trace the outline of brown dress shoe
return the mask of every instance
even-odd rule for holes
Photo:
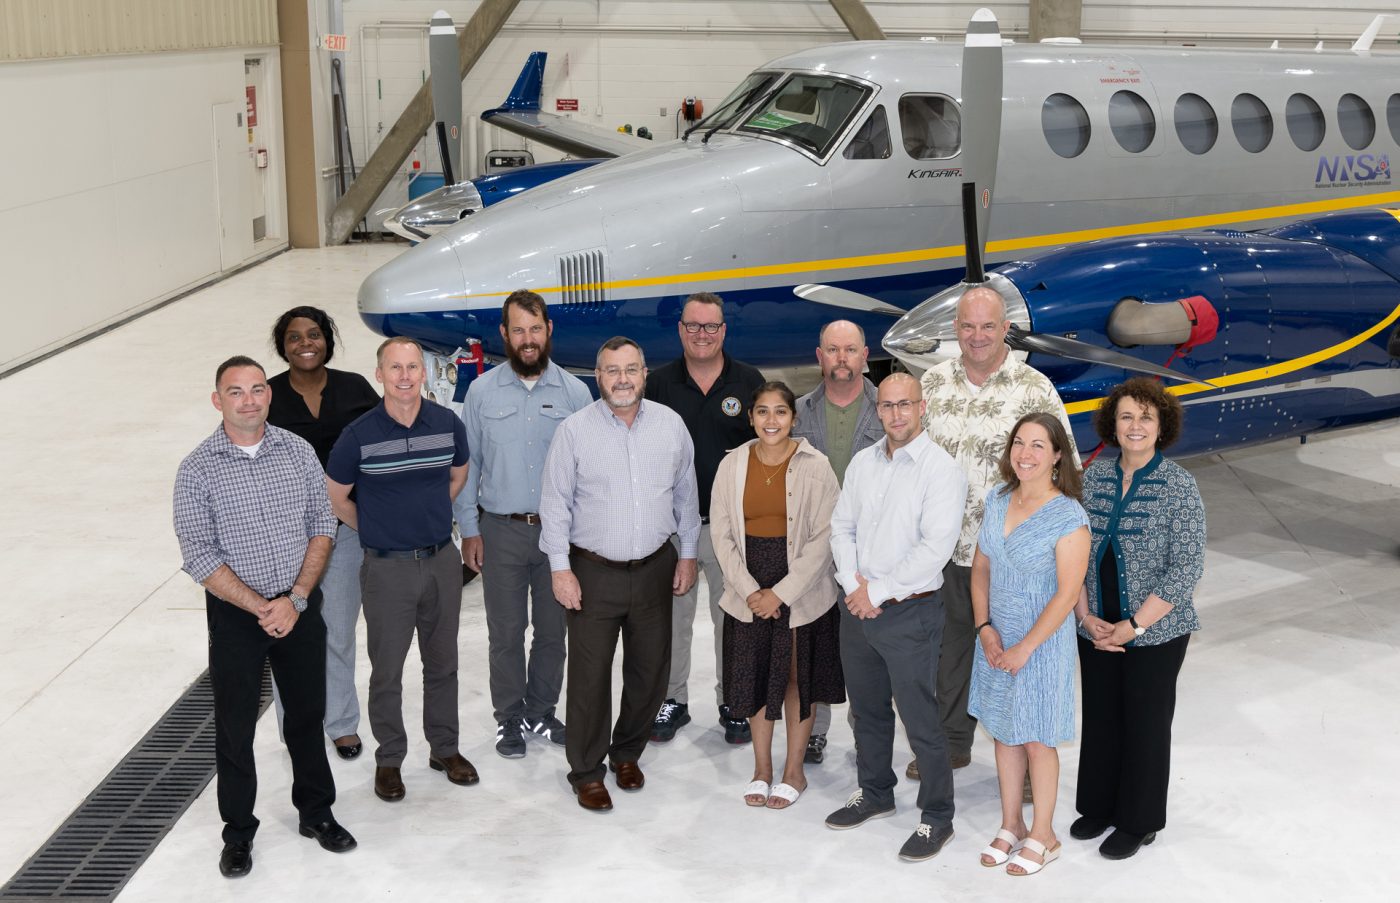
[[[375,771],[374,792],[380,799],[389,802],[395,802],[404,799],[406,791],[401,778],[400,767],[378,766]]]
[[[462,785],[472,785],[479,782],[479,776],[473,765],[459,753],[454,752],[453,754],[443,757],[429,755],[429,765],[433,770],[442,771],[452,783]]]
[[[637,762],[626,762],[610,761],[610,769],[618,775],[616,781],[619,789],[626,791],[636,791],[643,788],[645,781],[644,775]]]
[[[971,762],[971,756],[970,752],[955,752],[950,754],[950,767],[954,770],[960,769],[969,766]]]
[[[905,772],[906,778],[911,781],[917,781],[921,780],[917,759],[912,759],[907,766]]]
[[[581,807],[591,811],[602,812],[612,810],[612,804],[609,793],[601,780],[587,782],[574,786],[574,791]]]

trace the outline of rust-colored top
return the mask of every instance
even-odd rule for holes
[[[758,444],[754,443],[749,450],[749,461],[743,497],[744,532],[748,535],[759,537],[785,537],[787,533],[786,472],[793,452],[789,452],[780,464],[773,466],[766,465],[758,456]]]

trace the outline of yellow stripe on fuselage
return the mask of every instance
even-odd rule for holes
[[[1400,202],[1399,191],[1203,215],[994,241],[988,243],[988,253],[1020,251],[1135,235],[1201,229],[1253,221],[1312,215],[1396,202]],[[764,265],[691,273],[675,274],[563,286],[533,288],[542,295],[561,292],[565,289],[603,291],[701,282],[710,285],[717,281],[780,275],[792,275],[963,258],[965,246],[960,245],[849,257]],[[509,291],[448,295],[457,300],[507,297]]]
[[[1396,306],[1387,317],[1361,333],[1334,345],[1300,357],[1255,369],[1227,375],[1208,380],[1209,387],[1196,384],[1180,384],[1167,387],[1166,391],[1179,396],[1190,395],[1216,388],[1225,388],[1260,381],[1307,368],[1346,352],[1368,340],[1400,319],[1400,306]],[[1071,415],[1096,410],[1105,399],[1101,397],[1066,404],[1066,412]],[[1400,214],[1395,211],[1385,211],[1399,218]]]

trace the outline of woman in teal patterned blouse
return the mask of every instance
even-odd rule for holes
[[[1083,840],[1097,837],[1110,827],[1116,828],[1098,849],[1107,859],[1127,859],[1165,827],[1171,739],[1177,679],[1191,633],[1200,628],[1191,597],[1203,571],[1206,529],[1202,500],[1193,477],[1182,467],[1161,454],[1181,433],[1182,404],[1153,380],[1138,376],[1113,389],[1095,415],[1095,428],[1105,443],[1120,449],[1116,459],[1094,461],[1084,474],[1084,505],[1089,514],[1093,543],[1085,590],[1076,606],[1083,703],[1082,738],[1076,805],[1081,816],[1071,825],[1071,836]]]

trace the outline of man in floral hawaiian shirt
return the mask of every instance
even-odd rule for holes
[[[955,326],[961,355],[926,371],[920,384],[927,407],[924,425],[932,439],[957,461],[968,478],[969,488],[961,532],[951,561],[945,566],[942,592],[945,621],[936,692],[953,769],[968,765],[977,720],[967,713],[968,693],[975,638],[970,595],[971,564],[982,520],[986,493],[999,481],[997,464],[1011,428],[1022,415],[1037,411],[1055,414],[1070,429],[1065,409],[1052,383],[1043,374],[1011,355],[1005,341],[1009,326],[1002,297],[990,288],[978,287],[967,290],[958,303]],[[917,763],[910,762],[910,772],[917,773]]]

